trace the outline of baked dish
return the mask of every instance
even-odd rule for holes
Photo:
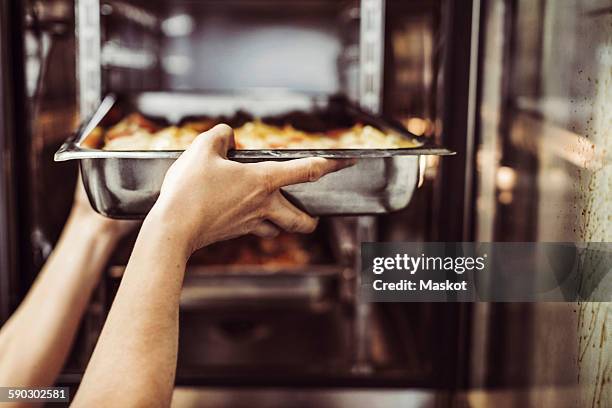
[[[284,267],[297,267],[323,263],[326,258],[320,241],[301,235],[282,232],[275,238],[262,238],[251,235],[220,242],[210,245],[194,253],[190,262],[202,265],[259,265],[273,268]]]
[[[236,149],[258,150],[263,149],[375,149],[408,148],[420,146],[418,142],[398,135],[387,134],[371,126],[358,123],[350,127],[330,130],[323,132],[307,132],[296,128],[289,124],[279,125],[272,125],[259,120],[252,120],[234,128]],[[203,120],[186,122],[178,126],[161,127],[139,114],[133,113],[106,130],[100,127],[95,128],[86,139],[84,143],[85,147],[99,148],[116,151],[139,150],[185,150],[199,134],[211,128],[219,122],[214,120]]]

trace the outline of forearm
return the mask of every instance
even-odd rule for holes
[[[169,405],[174,382],[178,344],[178,324],[179,300],[188,253],[184,243],[159,221],[150,216],[143,225],[106,322],[74,402],[75,406],[122,405]]]
[[[27,296],[14,314],[0,331],[0,386],[41,386],[52,385],[62,368],[68,354],[81,318],[87,306],[89,299],[115,243],[113,236],[97,228],[85,219],[72,216],[69,221],[48,261],[40,272]]]

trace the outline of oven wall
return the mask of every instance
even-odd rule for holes
[[[180,1],[162,3],[109,1],[102,4],[102,35],[101,58],[103,67],[103,92],[133,90],[234,91],[247,92],[255,89],[299,91],[324,94],[345,93],[348,86],[357,87],[355,78],[345,76],[345,69],[351,61],[344,53],[357,40],[354,9],[358,11],[358,2],[308,1],[295,1],[288,7],[286,2],[276,0],[256,1],[216,1],[192,2]]]
[[[240,7],[213,2],[191,7],[188,14],[178,6],[169,13],[162,25],[165,34],[161,57],[162,67],[165,73],[164,88],[175,90],[207,90],[246,91],[259,88],[285,89],[318,93],[332,94],[340,91],[339,70],[338,64],[342,50],[341,26],[338,22],[339,8],[334,6],[316,7],[306,5],[290,7],[267,5],[263,7]],[[179,18],[191,28],[182,32],[173,26]]]

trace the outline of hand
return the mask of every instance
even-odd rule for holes
[[[147,219],[155,219],[156,224],[165,226],[186,245],[188,254],[208,244],[250,233],[265,237],[272,237],[278,234],[280,228],[293,232],[310,233],[316,228],[317,220],[292,205],[279,191],[280,186],[315,181],[324,175],[351,165],[354,161],[344,160],[331,160],[314,157],[280,162],[240,163],[226,159],[228,150],[234,147],[233,131],[228,125],[217,125],[212,129],[198,136],[191,145],[170,168],[165,177],[159,198]]]
[[[89,202],[82,182],[80,174],[79,174],[75,191],[73,204],[69,218],[69,222],[75,223],[81,225],[85,228],[92,229],[99,234],[103,234],[112,240],[116,242],[135,228],[139,223],[138,221],[118,220],[105,217],[94,211]]]

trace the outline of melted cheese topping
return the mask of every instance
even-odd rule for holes
[[[260,121],[248,122],[234,130],[237,149],[257,150],[262,149],[373,149],[406,148],[420,146],[417,141],[408,139],[398,135],[386,134],[371,126],[358,124],[346,129],[340,129],[324,133],[310,133],[296,129],[289,125],[281,127],[266,124]],[[148,127],[143,127],[122,121],[106,132],[105,141],[103,149],[108,150],[185,150],[201,132],[213,126],[210,122],[191,122],[181,127],[171,126],[155,131]]]

